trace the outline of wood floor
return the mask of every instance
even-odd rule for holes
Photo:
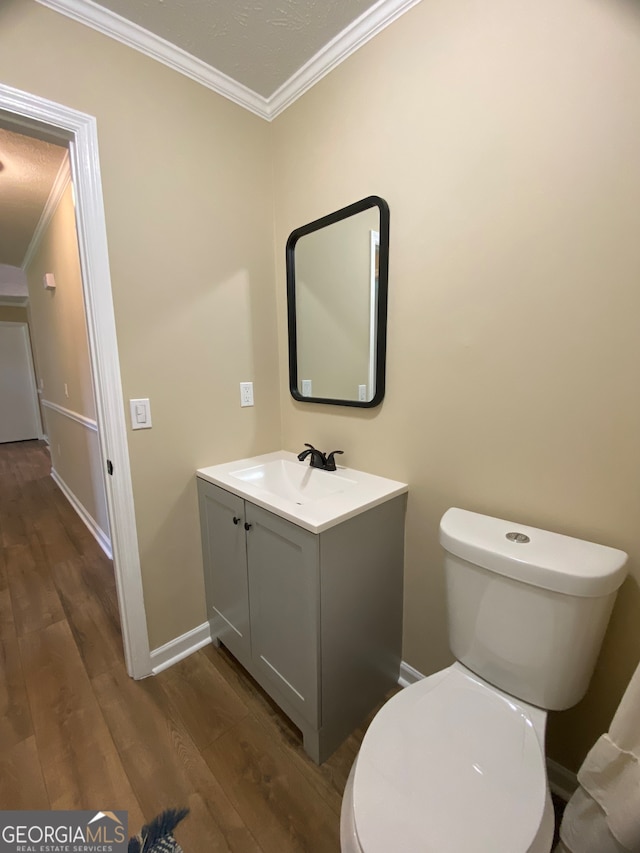
[[[55,809],[128,810],[130,835],[165,808],[188,806],[191,812],[175,832],[186,853],[230,851],[241,853],[338,852],[341,795],[365,728],[356,733],[320,768],[305,755],[298,732],[224,650],[209,646],[155,677],[135,682],[127,676],[124,664],[112,565],[51,479],[49,455],[42,441],[0,445],[0,809]]]

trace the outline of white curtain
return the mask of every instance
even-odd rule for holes
[[[608,733],[601,736],[587,756],[578,774],[579,787],[567,804],[560,829],[560,842],[553,853],[640,853],[640,664],[632,678],[613,719]]]

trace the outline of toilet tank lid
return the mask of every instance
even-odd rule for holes
[[[457,508],[450,508],[442,517],[440,525],[440,543],[446,551],[471,563],[519,581],[564,594],[582,597],[604,596],[618,589],[626,575],[627,554],[621,550]]]

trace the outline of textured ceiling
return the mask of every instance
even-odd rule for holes
[[[0,128],[0,264],[21,266],[28,247],[53,186],[67,148]]]
[[[362,14],[376,4],[378,0],[98,0],[97,4],[173,44],[264,97],[269,97],[322,48]]]

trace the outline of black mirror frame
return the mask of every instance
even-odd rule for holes
[[[385,390],[387,329],[389,238],[389,208],[385,200],[378,196],[372,195],[298,228],[290,233],[286,246],[286,265],[289,355],[289,386],[292,397],[299,402],[318,403],[365,408],[371,408],[379,405],[384,398]],[[342,399],[302,396],[298,390],[297,337],[295,283],[295,246],[301,237],[364,211],[373,207],[378,207],[380,215],[379,238],[379,256],[377,301],[375,393],[371,401],[342,400]]]

